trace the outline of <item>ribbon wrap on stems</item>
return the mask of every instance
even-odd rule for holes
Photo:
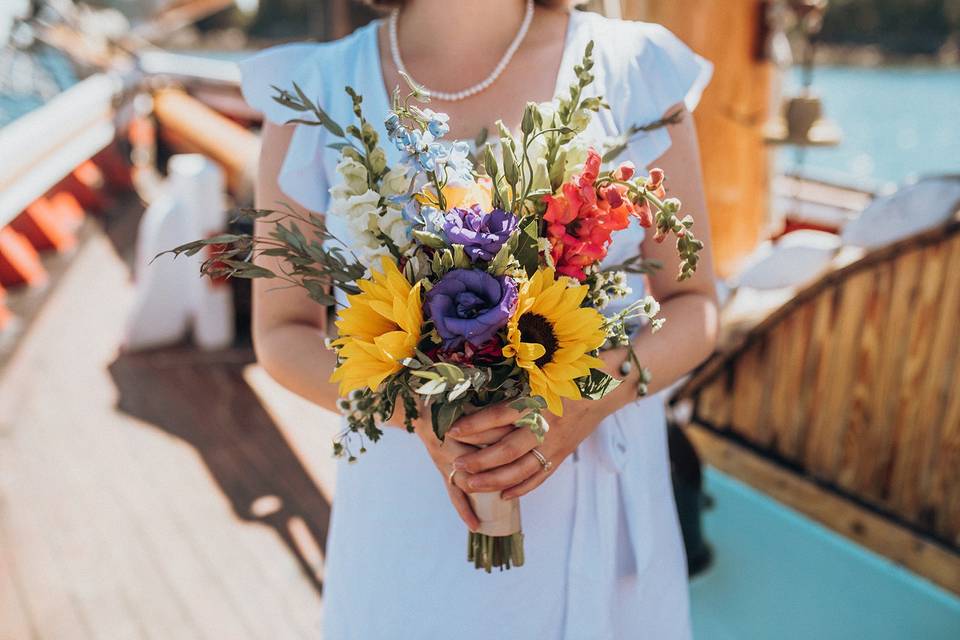
[[[478,529],[468,534],[468,561],[472,561],[477,569],[482,569],[489,573],[496,567],[502,570],[524,565],[524,558],[519,499],[504,500],[498,492],[487,492],[468,495],[472,507],[480,522]]]

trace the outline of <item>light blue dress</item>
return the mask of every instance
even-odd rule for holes
[[[621,639],[683,640],[690,637],[686,567],[671,487],[662,397],[655,396],[631,404],[607,418],[545,484],[521,500],[526,559],[524,567],[488,575],[466,563],[466,529],[449,503],[442,478],[416,437],[392,428],[356,464],[339,466],[324,580],[324,635],[325,640],[434,639],[476,640]],[[710,76],[711,66],[664,28],[651,24],[613,20],[592,13],[572,12],[557,89],[564,91],[573,79],[572,68],[589,40],[595,40],[595,92],[603,94],[613,108],[596,117],[587,133],[599,138],[659,119],[672,106],[682,102],[693,110]],[[351,104],[342,87],[350,85],[363,95],[365,115],[383,131],[382,118],[389,106],[380,66],[375,22],[333,43],[287,45],[263,51],[242,64],[244,98],[273,122],[285,122],[292,114],[272,101],[270,85],[287,88],[295,81],[339,123],[351,122]],[[321,127],[297,126],[278,179],[283,192],[306,209],[326,211],[337,156]],[[634,137],[623,157],[644,168],[661,156],[671,144],[668,131],[661,129]],[[644,231],[634,224],[616,236],[607,259],[612,265],[638,253]],[[635,298],[643,296],[643,279],[631,279]],[[387,146],[389,162],[398,162],[396,150]]]

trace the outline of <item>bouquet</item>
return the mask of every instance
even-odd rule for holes
[[[450,118],[425,106],[430,97],[407,77],[408,91],[395,90],[385,124],[388,139],[402,154],[401,163],[390,167],[378,133],[362,113],[362,96],[346,87],[357,121],[342,128],[296,86],[276,89],[275,100],[292,110],[292,122],[326,128],[340,157],[327,218],[342,218],[349,237],[335,238],[321,219],[285,205],[279,210],[246,210],[241,215],[276,222],[268,236],[228,234],[184,244],[171,252],[192,255],[215,244],[201,271],[212,277],[271,278],[304,288],[315,302],[328,306],[343,303],[329,347],[338,353],[331,381],[338,383],[346,426],[333,445],[334,453],[353,461],[382,435],[381,426],[402,405],[407,430],[421,414],[429,415],[436,437],[441,439],[459,416],[492,403],[507,402],[523,414],[515,426],[532,430],[541,440],[549,427],[543,412],[563,415],[562,399],[599,399],[620,383],[605,371],[597,353],[606,346],[629,346],[631,330],[645,324],[655,330],[661,325],[656,301],[649,296],[607,316],[603,311],[612,299],[629,295],[625,271],[645,271],[657,266],[638,260],[607,271],[600,267],[616,232],[634,224],[653,229],[657,240],[675,237],[682,280],[694,273],[701,244],[692,233],[692,217],[679,218],[680,202],[665,198],[662,171],[641,175],[629,161],[604,168],[624,145],[606,150],[606,157],[581,138],[593,114],[607,106],[602,98],[584,95],[592,80],[592,42],[587,47],[568,94],[546,104],[527,104],[518,136],[498,122],[498,140],[477,151],[464,141],[446,142]],[[470,495],[482,527],[468,536],[468,559],[487,572],[524,564],[518,500],[505,501],[494,493]],[[285,267],[275,272],[253,262],[258,255],[278,256]],[[649,377],[631,348],[629,362],[641,371],[638,393],[643,394]]]

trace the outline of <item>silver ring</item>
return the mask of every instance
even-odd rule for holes
[[[454,478],[455,474],[457,471],[456,467],[452,468],[449,474],[448,475],[448,483],[452,485],[454,484]]]
[[[543,471],[547,472],[551,469],[553,465],[552,461],[547,460],[547,458],[536,448],[532,448],[531,452],[537,459],[540,463],[543,469]]]

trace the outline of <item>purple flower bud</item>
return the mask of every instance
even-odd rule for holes
[[[456,269],[447,273],[425,296],[426,314],[432,319],[446,349],[457,348],[466,340],[476,347],[486,343],[506,324],[514,310],[518,299],[518,289],[516,283],[506,275],[496,278],[481,270],[465,269]]]
[[[493,258],[517,227],[518,221],[514,215],[501,209],[494,209],[488,213],[484,213],[477,204],[468,209],[456,208],[445,214],[444,232],[449,242],[462,245],[466,254],[474,261],[482,260],[489,261]]]

